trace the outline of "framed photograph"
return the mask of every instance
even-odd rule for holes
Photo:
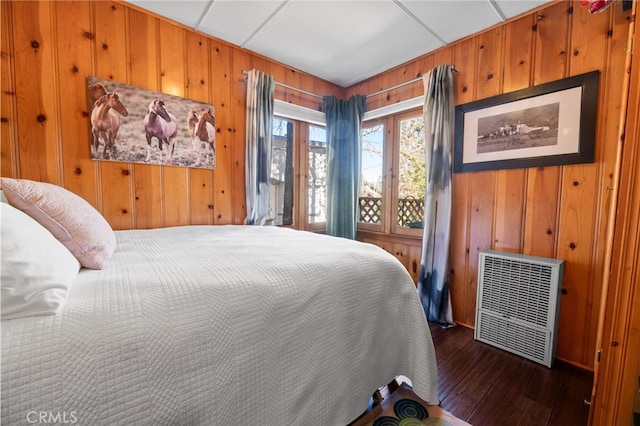
[[[537,167],[569,164],[590,163],[594,161],[595,131],[599,70],[575,76],[457,106],[455,115],[454,172]]]

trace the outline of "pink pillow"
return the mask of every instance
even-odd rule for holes
[[[0,179],[3,192],[10,204],[29,215],[49,231],[73,254],[83,267],[93,269],[102,269],[106,267],[116,247],[116,239],[115,234],[102,215],[86,201],[77,195],[61,187],[52,184],[21,179],[4,178]]]

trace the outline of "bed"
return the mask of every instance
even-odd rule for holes
[[[345,425],[362,413],[374,391],[401,374],[411,379],[415,393],[433,405],[438,403],[435,355],[429,329],[410,276],[396,258],[374,245],[286,228],[231,225],[173,227],[147,230],[114,231],[116,245],[104,269],[79,268],[57,313],[2,320],[2,424],[27,424],[40,415],[82,425]]]

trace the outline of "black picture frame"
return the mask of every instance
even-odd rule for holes
[[[598,70],[460,105],[455,108],[454,173],[489,170],[553,166],[569,164],[592,163],[594,159],[595,135],[599,75]]]

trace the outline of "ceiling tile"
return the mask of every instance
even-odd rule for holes
[[[167,18],[193,28],[195,27],[208,5],[208,1],[198,0],[188,0],[184,1],[176,0],[165,0],[161,1],[151,0],[127,0],[128,2]]]
[[[492,26],[502,21],[501,17],[488,0],[442,1],[429,1],[401,0],[402,4],[412,13],[443,39],[447,44],[475,33],[481,30]]]
[[[508,0],[495,0],[496,5],[500,8],[507,18],[511,18],[525,12],[538,7],[549,2],[547,1],[521,0],[520,1]]]
[[[250,0],[216,0],[204,18],[198,30],[236,45],[242,46],[253,33],[285,2],[281,0],[264,0],[260,1]]]

